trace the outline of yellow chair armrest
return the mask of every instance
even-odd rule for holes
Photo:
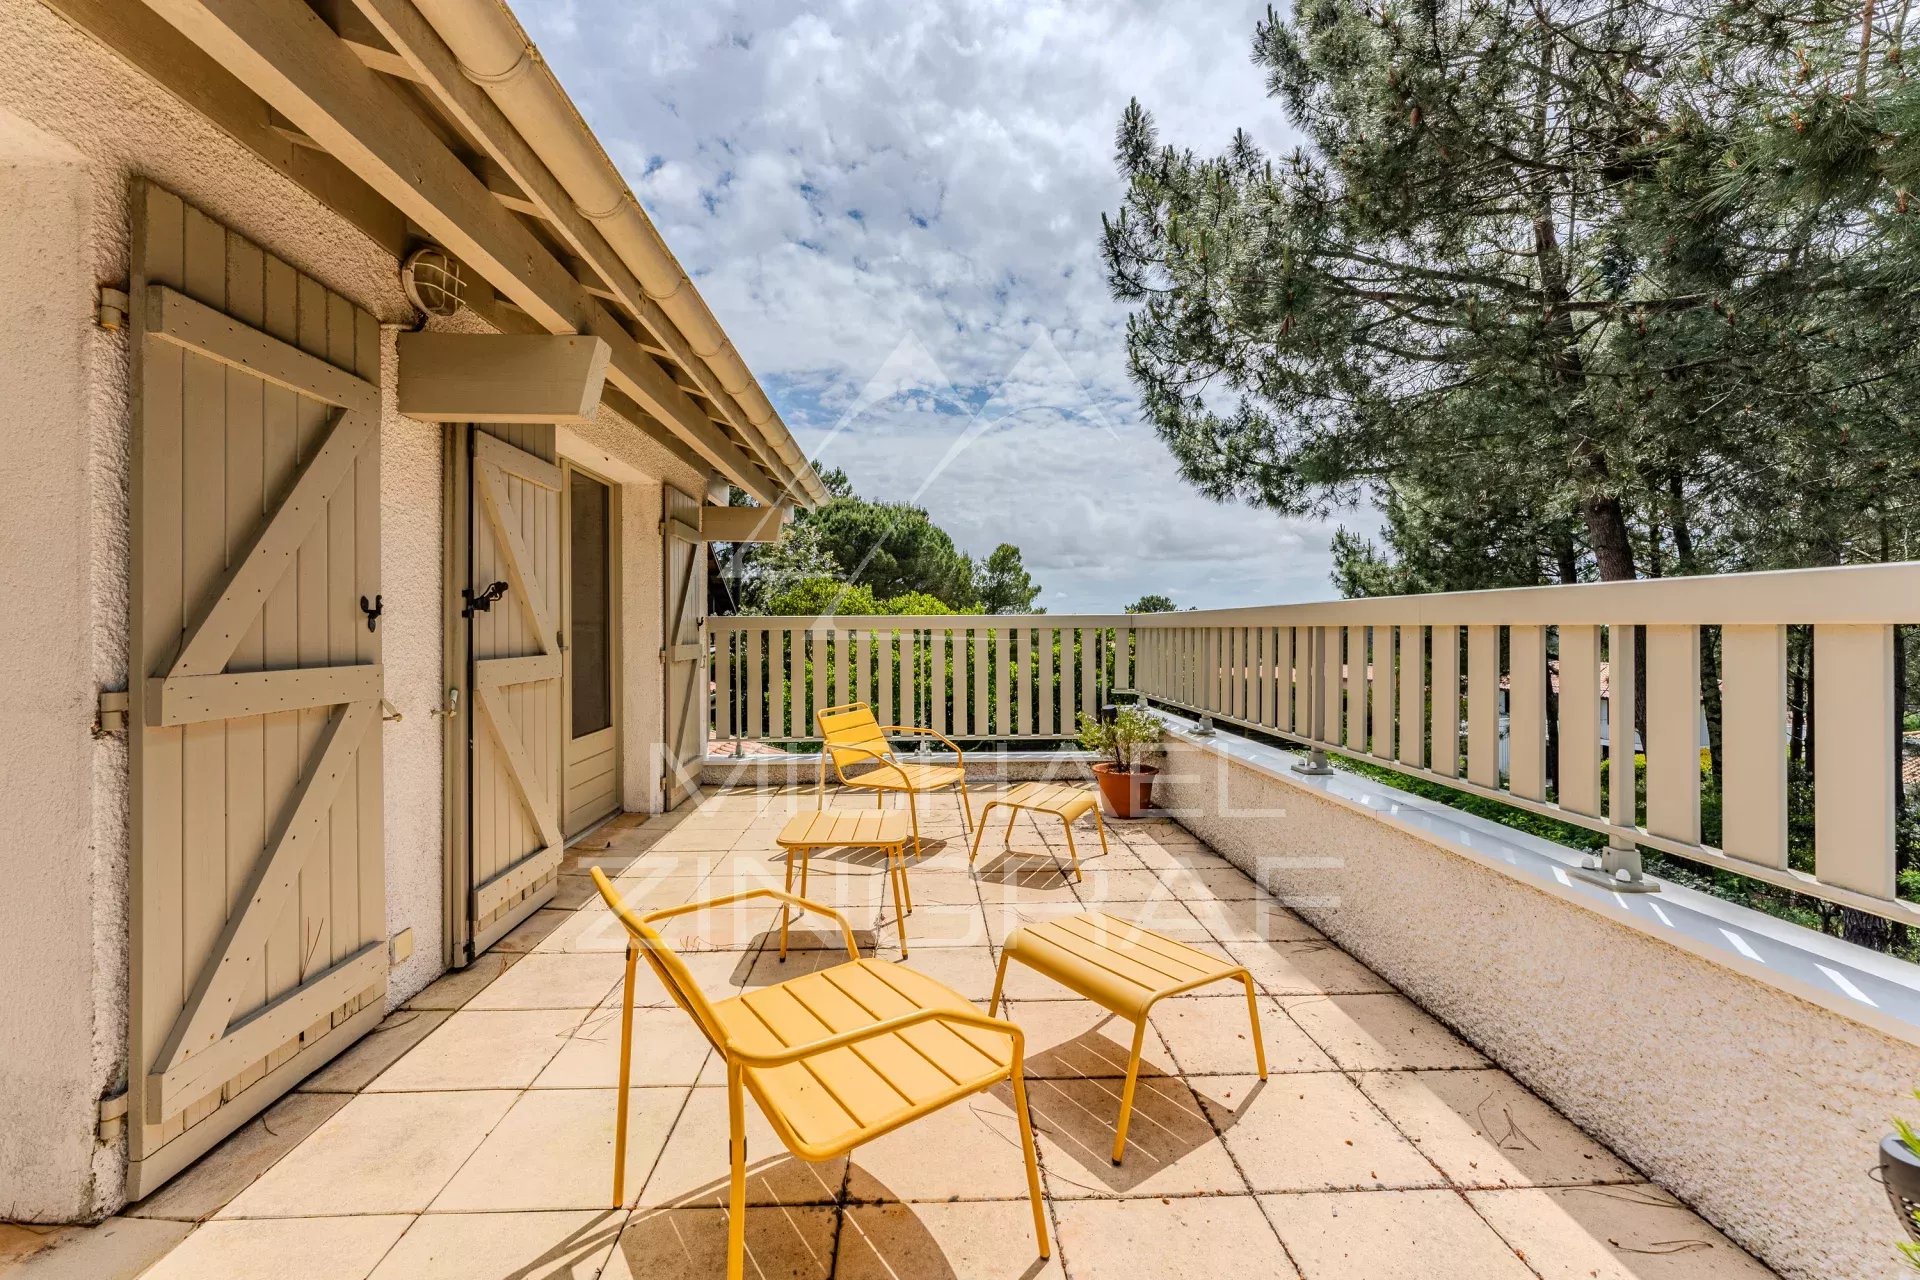
[[[926,727],[902,725],[882,725],[882,732],[923,735],[937,738],[953,752],[960,763],[964,764],[964,754],[954,741],[945,735]]]
[[[772,899],[831,918],[840,926],[851,959],[859,959],[856,937],[846,917],[831,908],[783,891],[770,888],[758,888],[712,899],[656,910],[641,918],[641,923],[651,926],[657,922],[696,912],[714,909],[745,901],[759,899]]]
[[[832,761],[837,779],[844,785],[859,785],[858,780],[848,779],[840,766],[836,752],[852,752],[868,758],[883,768],[892,770],[899,778],[902,786],[906,785],[906,775],[897,762],[882,753],[851,744],[822,744],[822,754]]]
[[[851,1030],[771,1053],[755,1053],[729,1045],[724,1051],[729,1061],[756,1068],[786,1065],[819,1054],[932,1021],[945,1021],[1008,1034],[1012,1037],[1016,1067],[1022,1061],[1024,1052],[1024,1035],[1017,1024],[970,1010],[922,1009],[887,1019],[867,1027]]]

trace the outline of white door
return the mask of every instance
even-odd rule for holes
[[[663,499],[664,609],[663,622],[666,708],[661,783],[664,809],[671,810],[697,791],[709,717],[709,686],[705,620],[706,590],[705,551],[699,534],[700,500],[666,485]]]
[[[618,587],[617,557],[619,518],[617,489],[586,472],[570,466],[565,468],[565,633],[566,730],[563,829],[569,838],[618,808],[619,635],[615,622]]]

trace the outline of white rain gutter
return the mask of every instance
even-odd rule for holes
[[[481,86],[559,180],[581,215],[593,222],[739,408],[810,501],[825,501],[826,492],[765,394],[558,81],[503,0],[414,0],[417,9],[438,32],[471,80]]]

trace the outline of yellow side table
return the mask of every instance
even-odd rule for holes
[[[1112,1154],[1115,1165],[1122,1161],[1149,1013],[1159,1000],[1223,980],[1238,980],[1245,986],[1258,1073],[1262,1080],[1268,1076],[1254,984],[1246,968],[1101,912],[1023,926],[1010,935],[1002,950],[988,1016],[999,1008],[1008,962],[1015,958],[1135,1025]]]
[[[981,812],[969,861],[970,868],[977,859],[988,816],[995,807],[1007,807],[1011,810],[1002,848],[1008,845],[1018,811],[1024,809],[1057,817],[1063,823],[1075,880],[1083,880],[1072,832],[1072,823],[1091,811],[1094,815],[1103,855],[1108,849],[1098,803],[1094,793],[1067,783],[1028,782],[989,802]]]
[[[906,845],[915,838],[909,814],[894,810],[848,811],[823,809],[795,814],[784,825],[775,842],[787,853],[785,891],[794,892],[794,865],[796,854],[800,863],[799,896],[805,898],[810,855],[814,849],[840,847],[872,847],[887,854],[888,874],[892,885],[903,959],[907,954],[906,916],[912,908],[904,855]],[[790,907],[782,906],[780,957],[787,957]]]

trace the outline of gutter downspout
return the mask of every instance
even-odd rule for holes
[[[742,413],[812,502],[824,501],[826,492],[758,383],[541,56],[503,0],[414,0],[415,6],[446,43],[469,78],[482,88],[546,163],[582,215],[595,223],[641,284],[740,408]]]

